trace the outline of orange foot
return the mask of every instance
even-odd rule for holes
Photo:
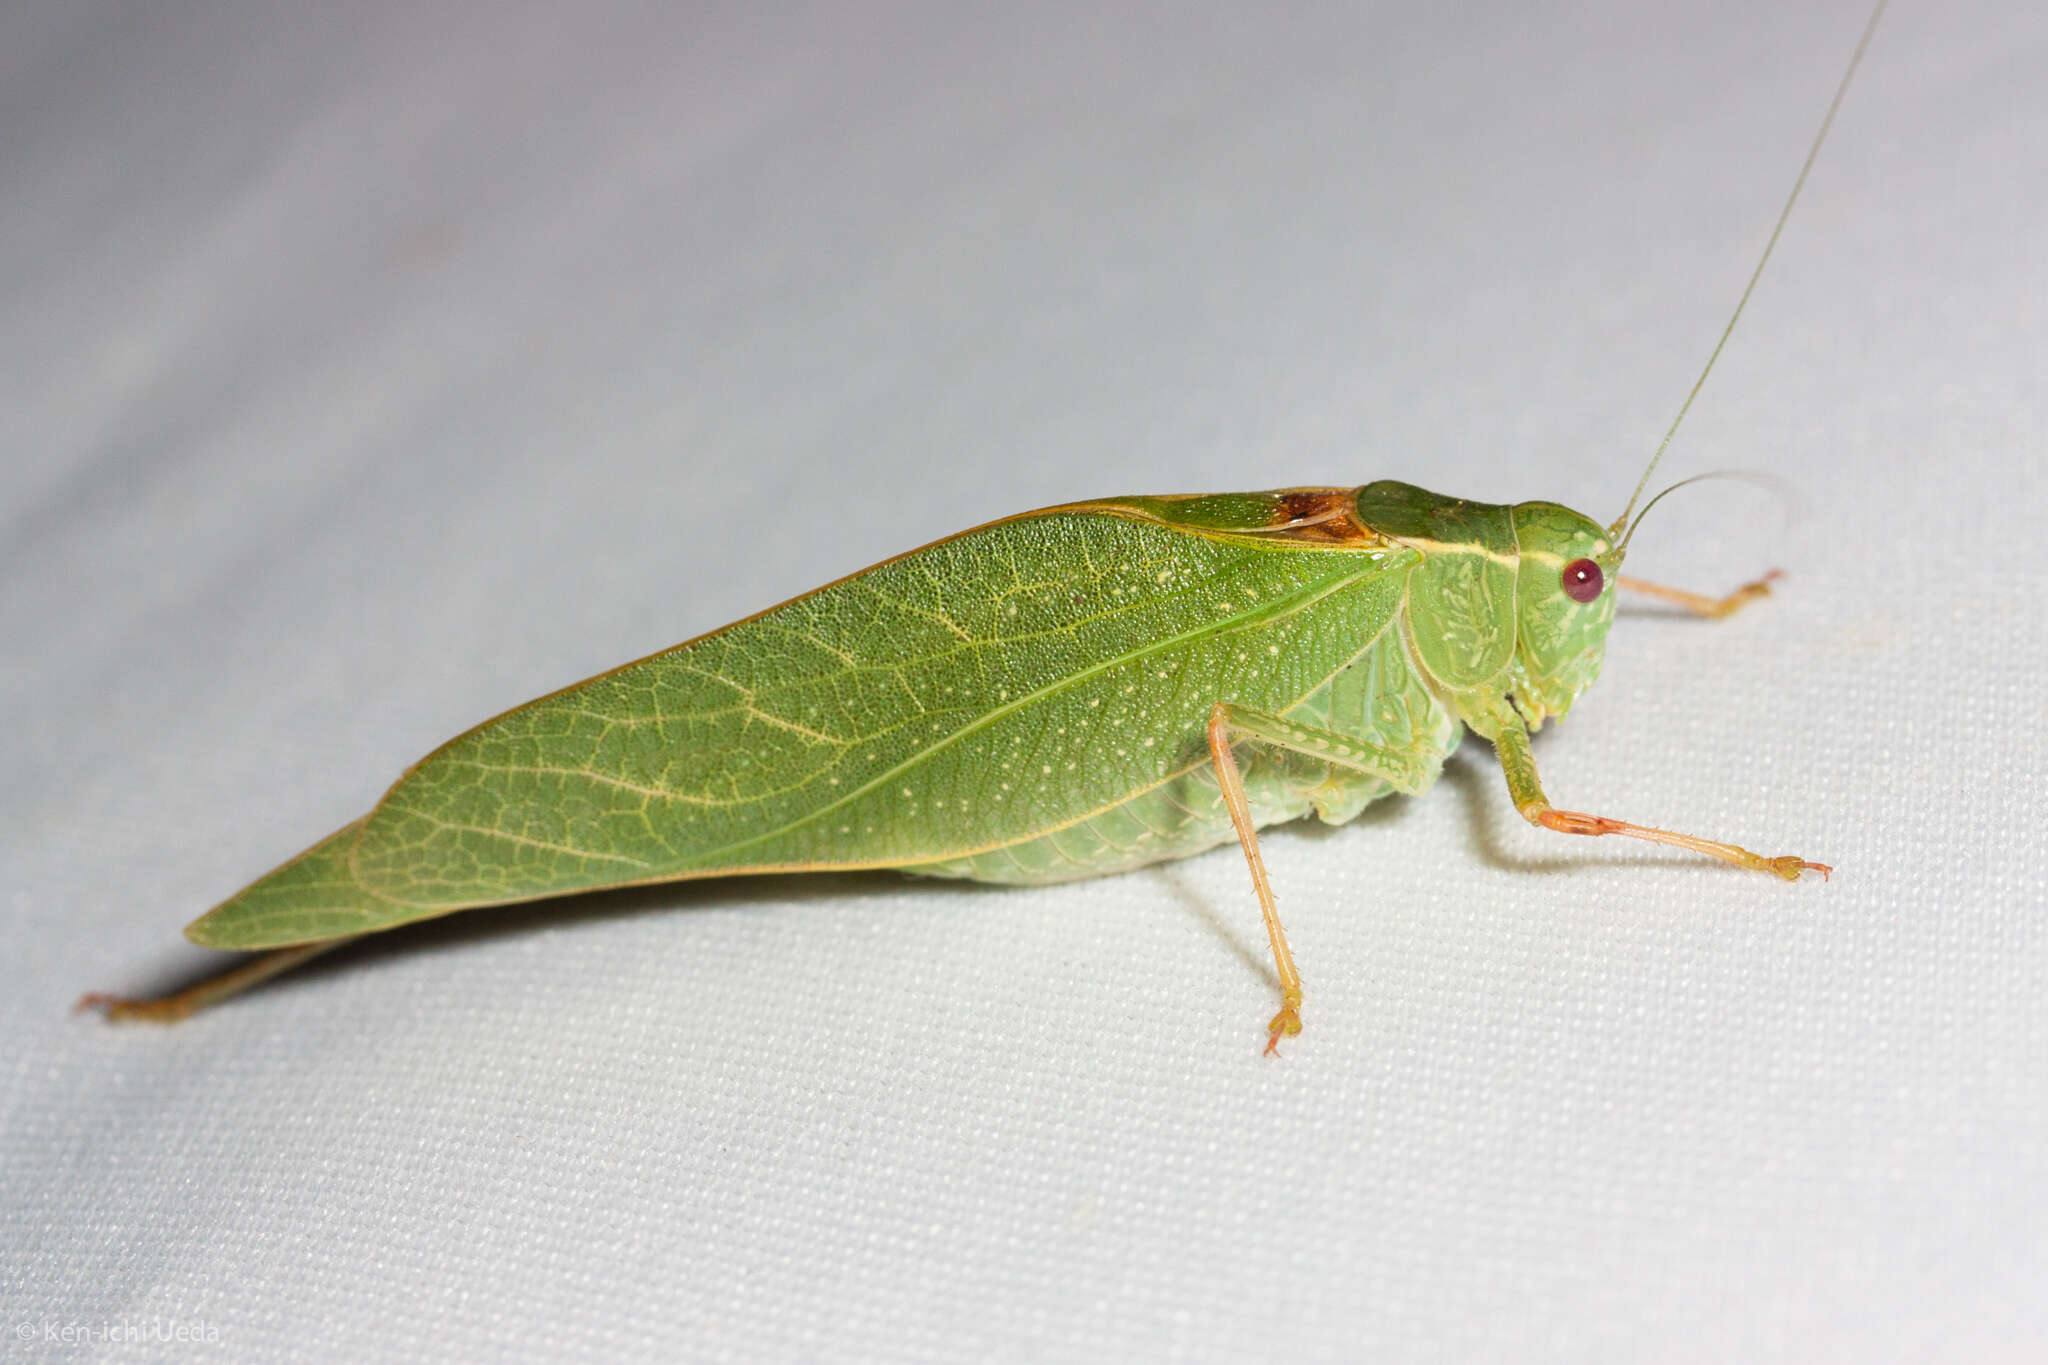
[[[1266,1055],[1277,1056],[1278,1043],[1283,1036],[1293,1037],[1300,1034],[1302,1027],[1297,1005],[1288,1004],[1272,1020],[1269,1025],[1270,1035],[1268,1044],[1265,1050]]]

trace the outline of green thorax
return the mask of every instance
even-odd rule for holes
[[[1418,552],[1422,559],[1409,571],[1406,622],[1417,661],[1471,727],[1493,738],[1502,697],[1509,697],[1532,730],[1549,717],[1562,717],[1600,672],[1613,606],[1612,580],[1621,558],[1597,522],[1554,503],[1487,504],[1448,497],[1395,481],[1379,481],[1356,490],[1356,518],[1364,527]],[[1592,601],[1581,603],[1567,593],[1563,576],[1580,559],[1597,564],[1605,586]]]

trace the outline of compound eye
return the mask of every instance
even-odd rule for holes
[[[1561,584],[1563,592],[1573,600],[1582,604],[1588,604],[1599,598],[1604,586],[1604,575],[1599,565],[1590,558],[1579,558],[1567,564],[1562,571]]]

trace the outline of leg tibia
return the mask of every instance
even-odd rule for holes
[[[1678,847],[1705,854],[1742,867],[1771,872],[1787,880],[1798,880],[1804,871],[1819,871],[1825,879],[1831,872],[1831,866],[1788,855],[1767,858],[1735,845],[1622,821],[1613,818],[1545,806],[1522,811],[1531,822],[1559,832],[1592,836],[1617,834]]]
[[[358,936],[351,936],[269,951],[185,990],[158,998],[132,998],[97,992],[82,996],[75,1009],[99,1009],[112,1021],[142,1021],[167,1024],[178,1022],[200,1009],[222,1001]]]
[[[1283,997],[1283,1009],[1270,1021],[1267,1051],[1273,1054],[1281,1037],[1298,1035],[1302,1028],[1299,1012],[1303,997],[1300,977],[1284,933],[1261,854],[1242,777],[1232,745],[1247,741],[1313,758],[1379,778],[1400,792],[1426,789],[1433,771],[1421,755],[1401,752],[1335,732],[1220,701],[1212,710],[1208,730],[1208,742],[1220,787],[1249,867],[1274,957]]]
[[[1495,746],[1509,790],[1519,812],[1533,824],[1564,833],[1592,836],[1620,835],[1687,849],[1740,866],[1769,872],[1788,880],[1797,880],[1804,871],[1819,871],[1825,878],[1832,869],[1827,865],[1788,855],[1774,857],[1757,854],[1733,844],[1635,824],[1609,817],[1554,808],[1540,786],[1526,729],[1514,718],[1503,716]]]
[[[1675,588],[1624,575],[1617,577],[1617,583],[1622,588],[1674,604],[1703,617],[1718,618],[1730,615],[1744,606],[1770,594],[1772,583],[1782,577],[1782,571],[1772,570],[1762,577],[1718,598],[1703,594]]]

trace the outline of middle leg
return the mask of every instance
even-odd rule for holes
[[[1282,994],[1282,1008],[1269,1024],[1268,1054],[1276,1054],[1280,1038],[1301,1033],[1302,982],[1282,925],[1260,850],[1255,826],[1233,745],[1240,740],[1251,740],[1281,751],[1298,753],[1380,778],[1399,791],[1416,792],[1428,784],[1427,768],[1421,757],[1227,702],[1218,702],[1212,709],[1207,729],[1208,743],[1222,793],[1251,874],[1274,958]]]

